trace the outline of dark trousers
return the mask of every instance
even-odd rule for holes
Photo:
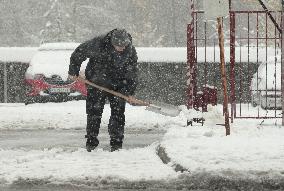
[[[126,101],[113,95],[103,91],[101,91],[95,88],[88,88],[86,104],[87,121],[87,125],[86,130],[88,136],[95,138],[98,136],[101,122],[102,115],[106,99],[108,99],[110,103],[111,113],[108,126],[108,130],[110,137],[110,145],[117,144],[122,144],[124,136],[125,116],[124,114],[125,110]]]

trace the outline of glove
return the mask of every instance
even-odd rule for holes
[[[74,81],[76,81],[78,78],[78,76],[68,75],[68,76],[67,80]]]

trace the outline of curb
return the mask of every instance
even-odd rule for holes
[[[156,153],[164,164],[167,164],[172,163],[171,166],[173,167],[176,172],[189,172],[189,170],[179,164],[175,164],[173,163],[172,162],[171,158],[167,155],[166,150],[165,148],[160,145],[162,144],[159,144],[156,148]]]

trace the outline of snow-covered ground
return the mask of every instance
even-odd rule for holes
[[[223,123],[222,107],[209,107],[209,113],[200,113],[189,111],[182,105],[180,115],[176,117],[166,117],[146,110],[142,107],[127,105],[126,114],[126,129],[161,129],[167,131],[160,142],[156,141],[148,146],[136,148],[128,148],[114,152],[110,152],[100,147],[92,153],[87,153],[83,147],[68,149],[59,146],[52,148],[0,148],[0,181],[1,185],[10,184],[19,181],[27,181],[36,180],[51,183],[72,183],[76,182],[85,183],[104,180],[112,182],[123,181],[166,181],[177,180],[183,177],[205,173],[232,179],[251,179],[255,181],[261,181],[265,178],[284,181],[284,129],[281,125],[281,120],[270,119],[266,120],[235,120],[231,127],[231,136],[225,136],[225,127],[216,124]],[[29,129],[36,130],[48,129],[53,130],[63,129],[67,130],[84,129],[86,124],[85,107],[85,101],[73,101],[75,102],[57,103],[33,104],[25,106],[24,104],[0,104],[0,131]],[[206,120],[204,126],[195,122],[192,126],[186,126],[186,120],[197,116],[203,116]],[[157,152],[158,146],[164,148],[167,155],[170,159],[170,163],[164,164]],[[107,106],[103,115],[102,126],[107,127],[110,110]],[[185,168],[185,172],[176,172],[174,166],[178,164]],[[5,137],[1,136],[1,142],[5,142]]]

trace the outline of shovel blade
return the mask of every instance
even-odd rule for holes
[[[156,103],[151,103],[150,105],[146,107],[146,110],[161,114],[167,116],[175,117],[179,115],[181,110],[179,107],[169,104],[158,102],[154,102]]]

